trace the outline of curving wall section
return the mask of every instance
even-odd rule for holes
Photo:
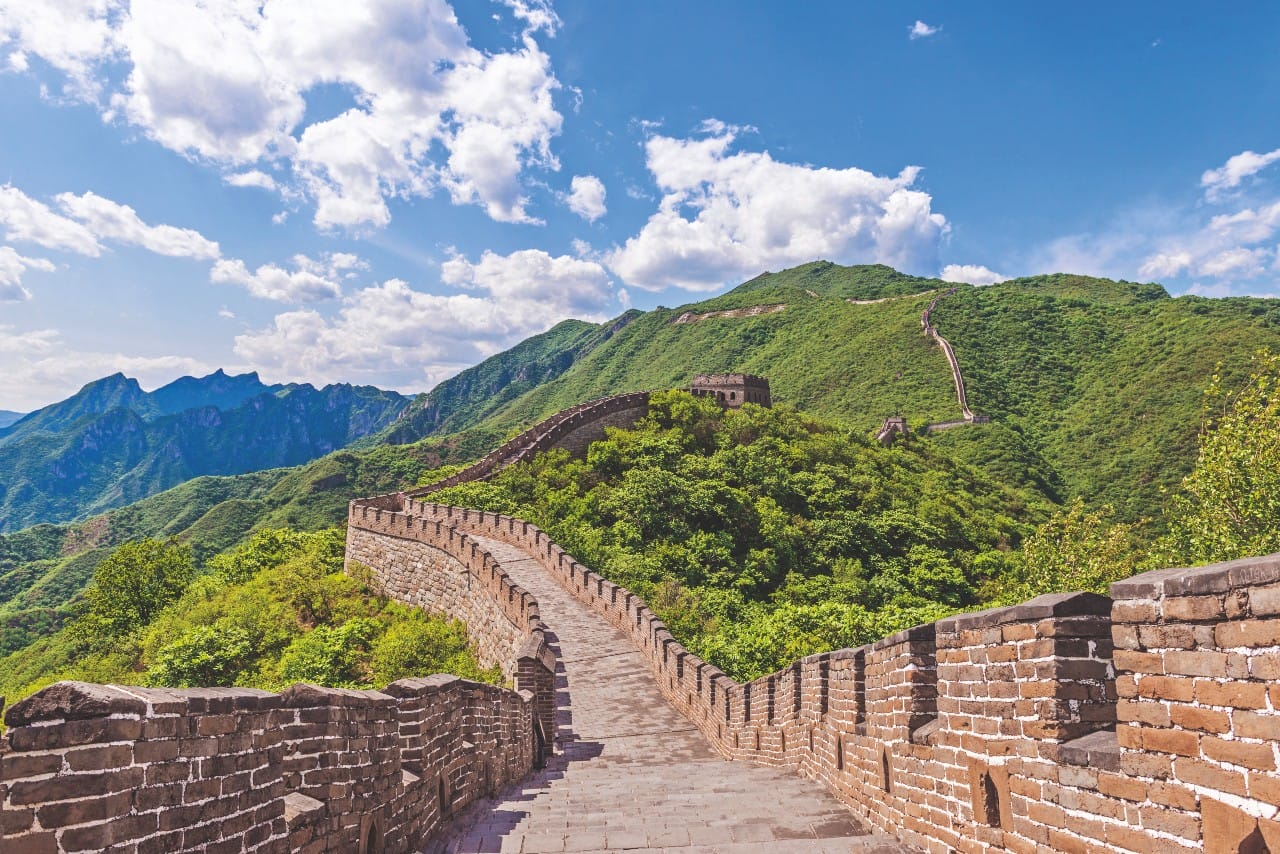
[[[785,767],[820,780],[871,823],[926,851],[1194,851],[1227,852],[1276,850],[1280,839],[1280,663],[1280,554],[1206,567],[1149,573],[1112,586],[1113,599],[1086,593],[1043,596],[1020,605],[958,616],[907,630],[870,645],[813,656],[742,685],[682,647],[639,597],[582,566],[533,525],[509,517],[407,499],[405,513],[514,544],[533,556],[580,600],[625,632],[648,658],[656,686],[727,757]]]
[[[448,487],[485,478],[510,465],[530,458],[538,453],[562,448],[576,454],[583,453],[591,442],[604,438],[606,427],[630,427],[647,412],[649,391],[622,394],[574,406],[548,418],[518,435],[472,465],[453,475],[407,493],[411,497],[423,496]]]

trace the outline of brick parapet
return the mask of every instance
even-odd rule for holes
[[[512,544],[532,555],[577,598],[627,634],[649,662],[658,690],[727,757],[786,767],[821,780],[869,821],[926,851],[1081,851],[1220,850],[1211,833],[1274,833],[1276,801],[1274,749],[1280,737],[1272,695],[1280,691],[1262,683],[1280,670],[1280,555],[1200,570],[1169,570],[1113,587],[1116,599],[1085,593],[1046,595],[1019,605],[963,615],[907,630],[868,646],[808,657],[776,673],[742,685],[681,646],[639,597],[576,562],[534,525],[502,515],[413,501],[409,513]],[[1139,703],[1167,708],[1179,703],[1168,691],[1192,691],[1186,707],[1226,713],[1226,720],[1180,712],[1182,723],[1134,721]],[[1203,751],[1190,763],[1156,734],[1152,746],[1134,742],[1133,728],[1185,731],[1194,726]],[[1138,685],[1172,666],[1183,668],[1181,689],[1150,682],[1149,698],[1138,694]],[[1213,653],[1157,664],[1153,655],[1172,651]],[[1174,636],[1217,646],[1187,649],[1166,646]],[[1223,777],[1204,776],[1211,766],[1225,772]],[[1181,761],[1192,781],[1177,778]]]
[[[281,694],[249,689],[157,689],[61,682],[13,706],[5,718],[10,728],[0,750],[0,777],[3,781],[3,849],[27,852],[60,851],[410,851],[441,829],[459,808],[530,771],[534,761],[532,697],[450,676],[395,682],[384,692],[342,690],[298,684]]]

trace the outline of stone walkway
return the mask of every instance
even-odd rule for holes
[[[544,769],[490,800],[477,802],[455,824],[455,837],[429,847],[430,852],[552,854],[556,852],[640,851],[680,854],[732,854],[858,852],[866,854],[898,854],[907,850],[890,836],[868,833],[842,804],[817,783],[779,769],[720,759],[695,728],[661,698],[642,659],[622,633],[577,601],[534,561],[517,548],[478,536],[516,582],[534,595],[561,655],[562,671],[557,678],[557,754]]]

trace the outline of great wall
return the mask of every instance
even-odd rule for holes
[[[233,688],[177,690],[59,683],[9,708],[0,753],[2,851],[521,851],[606,850],[1037,852],[1262,852],[1280,848],[1280,555],[1140,575],[1112,585],[1111,596],[1063,594],[917,626],[870,645],[815,655],[747,684],[737,682],[684,648],[639,597],[581,565],[536,527],[519,519],[426,501],[432,487],[351,502],[347,560],[367,567],[388,596],[462,617],[484,662],[501,666],[514,691],[442,676],[403,680],[377,692],[298,686],[280,694]],[[468,470],[472,479],[554,446],[576,450],[644,410],[639,393],[598,401],[555,416]]]

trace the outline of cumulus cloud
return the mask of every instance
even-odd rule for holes
[[[921,20],[916,20],[914,24],[909,28],[909,40],[915,40],[932,36],[936,34],[940,31],[941,27],[930,26]]]
[[[551,97],[559,85],[534,35],[554,33],[559,21],[546,1],[504,0],[522,29],[516,45],[507,51],[477,51],[446,0],[367,0],[359,1],[269,0],[259,3],[207,3],[142,0],[60,0],[56,3],[24,3],[0,12],[0,43],[44,59],[67,75],[72,92],[102,108],[105,117],[127,121],[164,146],[226,171],[228,183],[306,193],[316,204],[314,221],[322,227],[382,226],[390,221],[387,199],[447,192],[456,203],[480,205],[496,221],[533,222],[523,176],[530,168],[558,169],[550,144],[562,127]],[[316,121],[307,118],[308,97],[319,87],[342,87],[352,95],[352,106],[338,115]],[[288,187],[254,166],[282,163],[290,174]],[[70,45],[56,38],[65,31]]]
[[[223,176],[224,182],[231,186],[242,187],[255,187],[267,190],[274,190],[278,187],[275,179],[270,175],[260,170],[249,170],[244,172],[231,173]]]
[[[1280,148],[1263,154],[1247,150],[1229,158],[1223,166],[1205,171],[1201,178],[1201,185],[1204,189],[1207,197],[1211,200],[1219,198],[1226,192],[1238,188],[1246,179],[1255,175],[1271,164],[1280,160]]]
[[[215,259],[221,252],[217,243],[206,238],[195,230],[165,225],[150,226],[143,222],[133,208],[102,197],[90,192],[79,195],[68,193],[59,194],[56,198],[59,207],[71,217],[81,223],[97,238],[114,240],[122,243],[139,246],[157,254],[198,259]]]
[[[132,208],[90,192],[81,194],[63,193],[55,196],[58,212],[10,185],[0,186],[0,222],[7,240],[34,243],[49,249],[68,251],[95,258],[102,253],[101,241],[108,240],[141,247],[157,254],[206,260],[219,257],[219,245],[194,230],[166,225],[147,225]]]
[[[26,270],[33,269],[52,273],[56,267],[46,259],[28,257],[21,255],[11,247],[0,245],[0,302],[13,301],[24,301],[30,298],[30,293],[22,285],[22,277]]]
[[[854,167],[838,169],[778,162],[767,152],[732,152],[737,129],[724,126],[722,132],[690,140],[654,135],[646,143],[646,163],[662,195],[659,207],[637,234],[606,255],[608,266],[629,285],[653,291],[673,286],[696,291],[711,290],[749,275],[823,257],[843,263],[877,262],[912,271],[937,270],[937,246],[948,229],[946,218],[931,210],[931,196],[913,187],[921,169],[909,165],[895,177],[882,177]]]
[[[296,255],[292,258],[295,269],[290,271],[272,263],[263,264],[251,272],[241,259],[221,259],[214,264],[210,273],[210,280],[215,283],[229,283],[242,285],[255,297],[278,301],[299,303],[316,302],[337,297],[343,292],[337,280],[340,271],[351,268],[347,260],[355,257],[341,253],[338,264],[333,263],[334,256],[330,256],[328,263],[316,261],[304,255]]]
[[[943,268],[939,276],[943,281],[955,283],[965,283],[975,285],[988,285],[1007,280],[1009,277],[996,272],[982,265],[961,265],[951,264]]]
[[[266,375],[281,379],[319,379],[325,381],[359,378],[411,391],[422,389],[569,316],[599,321],[613,296],[606,271],[596,263],[566,256],[554,257],[540,250],[521,250],[505,257],[487,251],[477,262],[457,256],[442,264],[442,278],[461,292],[442,295],[425,293],[395,279],[348,294],[336,316],[327,318],[311,308],[281,313],[269,327],[236,337],[235,353]]]
[[[118,55],[117,27],[125,5],[121,0],[43,0],[39,2],[11,2],[0,5],[0,46],[8,45],[14,48],[7,62],[14,71],[25,71],[29,64],[27,54],[35,54],[67,76],[66,95],[84,100],[93,100],[101,93],[102,83],[98,76],[100,65]]]
[[[596,176],[586,175],[572,177],[570,191],[565,198],[566,203],[571,211],[592,223],[606,214],[607,210],[605,202],[606,190],[602,182]]]
[[[10,185],[4,185],[0,190],[0,225],[4,230],[4,238],[14,241],[33,243],[48,249],[68,251],[83,255],[97,257],[102,251],[97,238],[86,226],[55,212],[43,203],[28,196],[20,190]]]

